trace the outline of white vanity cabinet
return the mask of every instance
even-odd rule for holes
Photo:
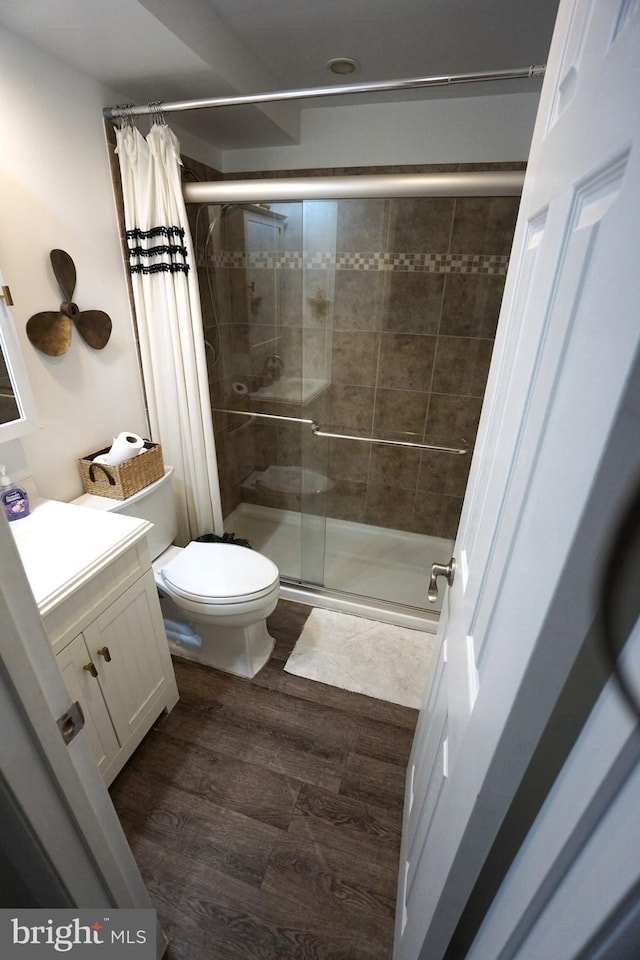
[[[107,784],[112,781],[160,714],[176,705],[178,693],[145,536],[151,525],[144,521],[112,514],[105,514],[68,504],[57,504],[12,524],[23,562],[64,680],[72,699],[80,702],[85,718],[85,732],[96,761]]]
[[[57,656],[57,662],[62,674],[65,685],[72,699],[80,703],[85,721],[84,729],[91,749],[103,777],[107,777],[120,749],[120,745],[98,680],[94,679],[87,671],[87,666],[93,662],[85,641],[84,635],[80,634],[65,647]]]
[[[88,738],[96,760],[106,781],[110,782],[163,709],[173,707],[172,689],[175,685],[172,666],[162,652],[167,646],[153,574],[149,571],[114,601],[56,654],[67,687],[74,700],[78,700],[84,712]]]

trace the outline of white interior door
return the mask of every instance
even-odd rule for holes
[[[455,550],[457,569],[440,626],[434,673],[418,725],[408,778],[398,903],[395,957],[441,959],[474,883],[595,613],[589,598],[590,558],[575,551],[575,537],[589,519],[594,544],[603,541],[611,513],[588,517],[588,503],[594,477],[600,468],[622,477],[625,464],[601,464],[640,342],[638,272],[632,261],[639,242],[640,150],[640,4],[561,0],[533,141],[478,440]],[[560,637],[550,635],[547,616],[562,591],[576,602]]]
[[[11,849],[12,836],[5,837],[0,852],[10,860],[36,905],[53,903],[44,895],[55,896],[54,905],[137,907],[150,909],[151,902],[82,729],[67,745],[56,722],[70,710],[71,703],[35,602],[11,530],[4,516],[0,516],[0,621],[2,625],[2,643],[0,647],[0,792],[3,811],[10,807],[34,855]],[[158,957],[165,943],[158,935]]]
[[[640,876],[640,830],[636,829],[640,802],[640,740],[637,719],[612,677],[601,693],[579,737],[525,839],[472,944],[466,960],[530,960],[587,957],[591,960],[636,960],[640,954],[640,903],[637,893]],[[630,611],[639,612],[640,541],[636,538],[635,557],[628,554],[617,575],[612,608],[618,616],[626,606],[627,627],[620,633],[627,634]],[[625,679],[637,696],[640,689],[640,616],[627,639],[621,661]],[[630,408],[636,424],[640,415],[640,381]]]

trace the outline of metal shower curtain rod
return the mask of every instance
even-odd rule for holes
[[[536,65],[524,68],[485,72],[455,74],[406,79],[288,90],[254,94],[168,102],[158,102],[142,105],[125,105],[104,108],[103,114],[106,119],[147,115],[160,112],[164,114],[192,110],[324,97],[351,94],[405,90],[457,84],[517,79],[543,78],[546,65]]]

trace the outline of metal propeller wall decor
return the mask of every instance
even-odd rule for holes
[[[32,344],[48,356],[60,356],[67,351],[71,343],[72,320],[85,342],[95,349],[104,349],[111,335],[112,323],[110,318],[105,312],[97,310],[81,311],[72,299],[76,283],[76,270],[72,259],[68,253],[59,249],[55,249],[50,252],[50,258],[54,274],[64,298],[58,311],[46,311],[35,314],[27,322],[26,329],[27,335]]]

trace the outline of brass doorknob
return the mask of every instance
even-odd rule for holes
[[[452,557],[447,565],[436,563],[432,564],[431,573],[428,590],[428,600],[433,603],[437,601],[438,597],[437,579],[441,576],[445,577],[449,585],[452,586],[454,580],[456,564],[455,559]]]

